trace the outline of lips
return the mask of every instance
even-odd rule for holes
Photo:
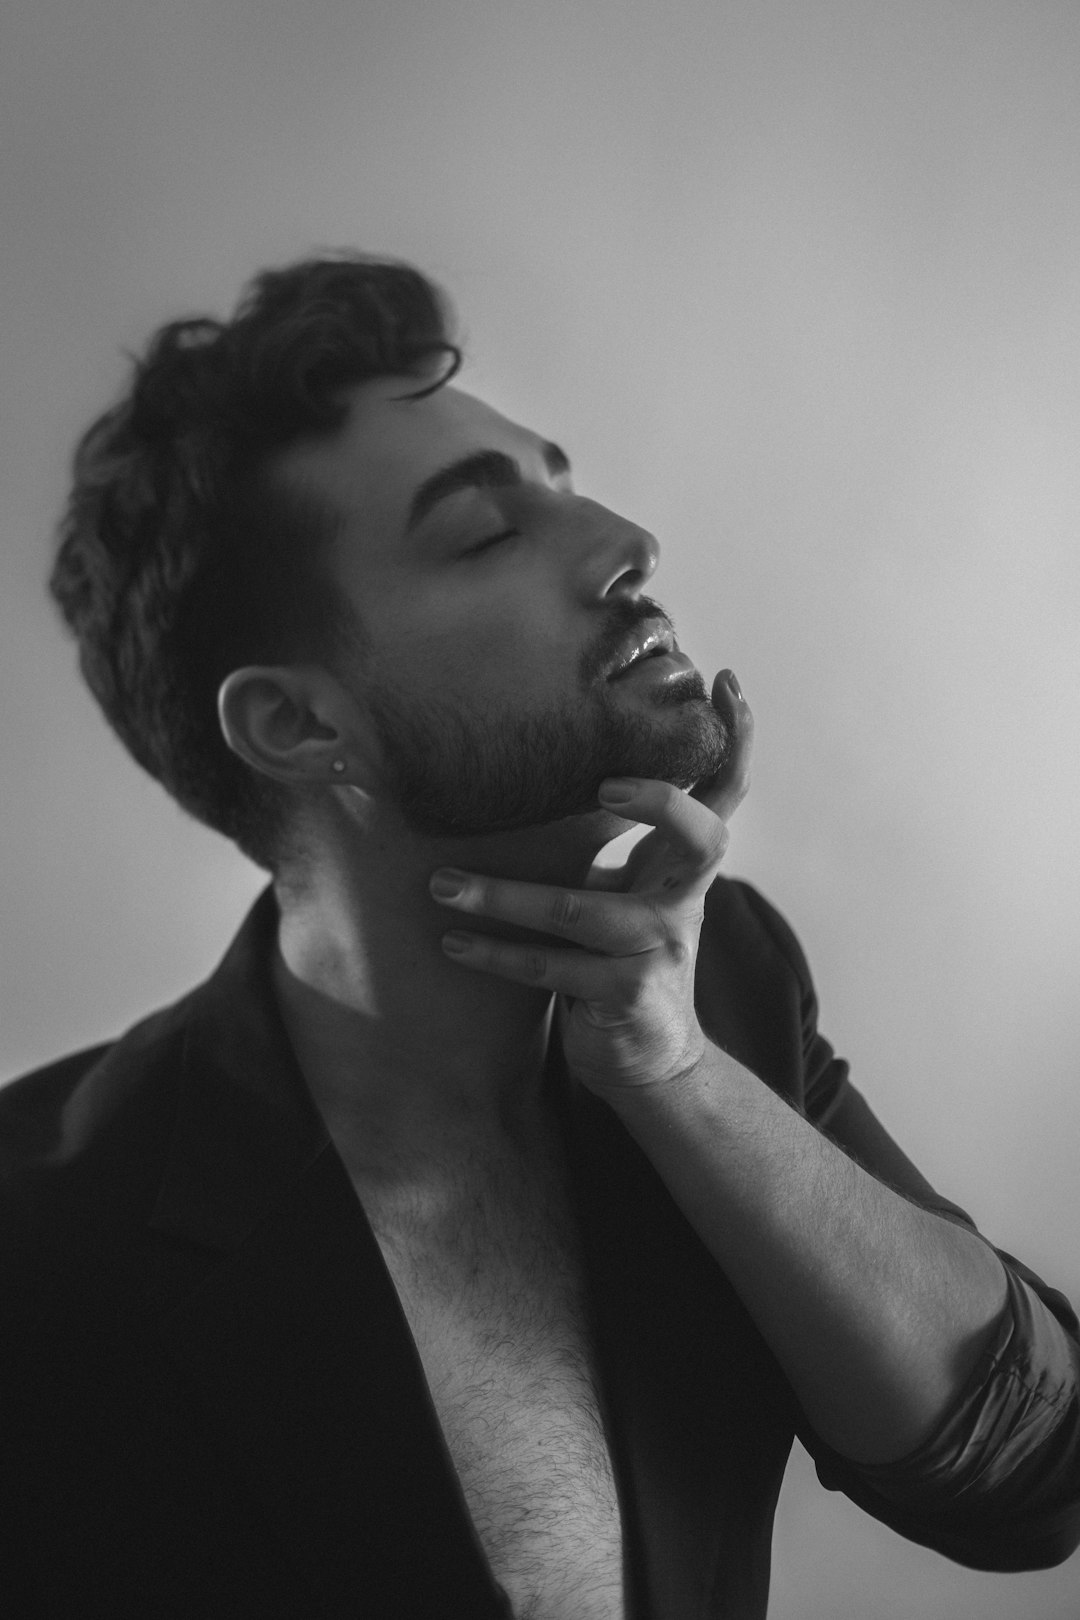
[[[607,680],[615,680],[648,658],[674,652],[676,648],[674,633],[670,623],[662,619],[652,619],[643,623],[626,636],[607,673]]]

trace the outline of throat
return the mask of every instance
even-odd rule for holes
[[[529,1235],[550,1227],[557,1210],[568,1211],[570,1201],[564,1148],[554,1112],[554,1099],[538,1089],[527,1107],[520,1102],[505,1119],[468,1109],[457,1113],[439,1130],[427,1115],[415,1131],[405,1137],[365,1129],[335,1142],[379,1241],[413,1259],[429,1253],[437,1270],[451,1271],[459,1262],[468,1273],[485,1264],[485,1255],[497,1254],[513,1232],[515,1253],[524,1254]]]
[[[526,1005],[501,1008],[499,1017],[484,1019],[465,1007],[442,1019],[418,996],[409,1016],[372,1017],[302,981],[278,955],[273,971],[278,1007],[307,1089],[350,1171],[427,1179],[441,1160],[466,1159],[483,1144],[528,1134],[542,1112],[542,1091],[551,1054],[552,999],[547,996]]]

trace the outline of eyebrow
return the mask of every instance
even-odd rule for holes
[[[445,466],[428,477],[415,491],[410,504],[407,526],[410,530],[417,526],[439,501],[464,489],[506,488],[524,482],[520,465],[512,456],[500,451],[489,449],[472,453]],[[554,442],[544,441],[540,447],[545,466],[551,476],[569,473],[572,467],[566,453]]]

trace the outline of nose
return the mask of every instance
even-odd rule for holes
[[[582,498],[588,536],[582,567],[584,584],[591,600],[607,599],[613,596],[638,597],[658,566],[660,553],[659,543],[650,532],[594,502]]]

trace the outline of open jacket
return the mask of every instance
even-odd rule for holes
[[[490,1620],[510,1614],[470,1520],[406,1321],[366,1216],[302,1081],[272,995],[269,966],[278,913],[267,889],[211,979],[115,1042],[60,1060],[0,1091],[0,1611],[11,1620]],[[860,1468],[835,1455],[811,1432],[779,1367],[725,1278],[615,1115],[552,1062],[549,1082],[569,1155],[626,1540],[630,1613],[638,1620],[756,1620],[765,1614],[773,1510],[794,1433],[811,1449],[822,1479],[907,1536],[978,1568],[1020,1569],[1059,1561],[1080,1541],[1077,1319],[1064,1299],[1009,1257],[1010,1299],[992,1346],[936,1435],[903,1463]],[[933,1192],[879,1125],[816,1028],[816,1003],[802,952],[784,921],[747,885],[720,879],[709,894],[698,969],[698,1012],[706,1032],[883,1179],[953,1220],[968,1219]]]

